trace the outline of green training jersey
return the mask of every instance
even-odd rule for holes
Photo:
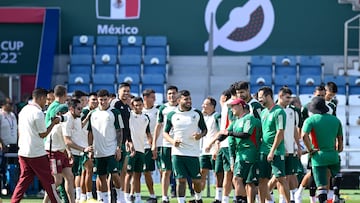
[[[250,137],[246,138],[240,138],[229,136],[228,140],[229,144],[229,150],[231,159],[235,161],[245,161],[253,163],[257,160],[258,156],[258,152],[257,147],[261,138],[261,122],[251,114],[247,114],[232,122],[228,128],[228,131],[231,131],[237,133],[241,132],[250,134]]]
[[[312,158],[312,166],[322,166],[336,164],[339,162],[338,153],[335,148],[336,144],[336,140],[337,136],[342,136],[342,127],[341,123],[338,118],[332,115],[328,114],[314,114],[306,119],[303,126],[302,131],[306,133],[310,133],[311,142],[314,148],[319,150],[319,152],[313,154]]]
[[[284,110],[279,106],[278,105],[274,105],[270,110],[266,108],[261,112],[262,134],[263,134],[261,146],[260,144],[260,152],[267,154],[269,153],[274,142],[274,140],[278,130],[284,130],[286,125],[286,114]],[[276,149],[274,153],[276,155],[285,155],[285,148],[284,141],[283,139]]]

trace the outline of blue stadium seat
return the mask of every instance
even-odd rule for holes
[[[72,43],[69,48],[70,54],[71,55],[83,54],[92,55],[94,54],[94,36],[86,35],[78,35],[73,37]]]
[[[161,74],[144,74],[142,77],[142,90],[150,88],[154,90],[155,90],[155,92],[164,94],[165,90],[165,77]]]
[[[299,71],[299,75],[318,75],[323,76],[323,65],[322,65],[320,56],[300,56]]]
[[[119,74],[117,78],[117,82],[118,84],[123,82],[127,82],[131,84],[131,94],[136,95],[140,95],[140,85],[141,81],[140,79],[140,75],[136,74]]]
[[[70,58],[70,62],[68,65],[68,73],[79,73],[92,75],[93,64],[93,60],[92,55],[71,55]]]
[[[122,38],[121,36],[120,46],[121,44],[120,50],[120,54],[123,55],[138,55],[142,56],[143,54],[143,38],[140,36],[123,36]]]
[[[166,80],[168,73],[168,65],[166,61],[166,57],[163,55],[145,55],[144,58],[143,74],[163,74],[165,77]]]
[[[96,54],[99,55],[105,54],[114,55],[118,55],[119,51],[119,40],[118,36],[97,36],[96,41]]]
[[[116,92],[115,77],[117,75],[113,74],[97,74],[93,75],[92,91],[97,91],[101,89],[107,89],[110,93],[114,93]]]
[[[296,73],[295,75],[291,75],[279,74],[280,75],[275,75],[274,82],[274,94],[277,94],[279,92],[280,88],[286,85],[287,86],[292,90],[293,94],[297,94],[297,86]]]
[[[264,87],[262,86],[267,86],[272,87],[272,76],[270,75],[250,75],[250,93],[253,94],[257,92],[259,88]]]
[[[315,87],[321,85],[322,81],[322,79],[320,75],[300,75],[299,78],[299,94],[313,94]]]
[[[105,54],[103,55],[96,55],[95,57],[94,74],[102,73],[115,74],[116,76],[117,72],[117,56],[115,55],[111,55]]]
[[[142,73],[142,57],[139,55],[120,55],[119,60],[119,74],[136,74],[141,75]]]
[[[167,43],[167,37],[165,36],[146,36],[145,39],[145,50],[144,55],[163,55],[167,57],[169,56],[169,47]]]
[[[89,93],[90,91],[90,81],[91,83],[90,75],[88,74],[74,73],[70,73],[68,79],[67,87],[67,91],[70,93],[75,91],[76,90],[80,90]]]
[[[277,75],[293,75],[297,76],[297,64],[296,57],[294,56],[277,56],[276,59],[274,70],[275,78],[276,76]]]

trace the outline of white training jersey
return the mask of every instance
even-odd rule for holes
[[[156,146],[172,147],[172,144],[170,143],[164,138],[163,137],[164,126],[166,126],[167,119],[167,115],[171,112],[177,109],[177,106],[172,106],[168,103],[164,103],[166,104],[161,105],[159,109],[157,120],[158,123],[163,123],[163,127],[160,131],[160,134],[157,140],[162,139],[162,145],[158,145]],[[170,136],[174,135],[173,134],[172,131],[169,132]]]
[[[199,157],[201,152],[200,146],[199,144],[199,140],[196,140],[193,136],[194,134],[199,132],[201,125],[201,116],[202,116],[201,112],[193,108],[188,111],[181,111],[177,109],[168,116],[169,121],[170,123],[165,128],[172,126],[173,132],[173,139],[182,141],[178,147],[172,146],[172,152],[171,150],[172,155],[179,155],[184,156]],[[206,128],[205,122],[202,120],[202,124]]]
[[[54,152],[58,151],[63,152],[66,148],[63,135],[62,126],[65,123],[61,123],[54,125],[54,126],[48,136],[48,139],[46,139],[45,144],[45,149],[49,151],[50,149],[50,143],[51,145],[51,151]]]
[[[106,110],[101,110],[97,107],[90,117],[90,122],[91,130],[93,134],[93,138],[94,156],[96,158],[106,157],[111,156],[115,154],[117,145],[117,141],[115,117],[115,113],[112,112],[113,108],[111,106]],[[125,128],[119,111],[117,115],[119,121],[118,126],[121,128]]]
[[[229,110],[228,104],[232,102],[234,100],[231,98],[225,102],[221,108],[221,117],[220,130],[226,130],[229,125],[230,125],[231,121],[229,119],[228,115],[230,108]],[[220,148],[227,147],[229,147],[228,138],[227,138],[220,143]]]
[[[44,133],[48,130],[45,125],[45,117],[40,106],[38,104],[30,102],[27,106],[23,107],[19,114],[19,136],[18,147],[19,145],[18,155],[24,157],[33,158],[43,156],[47,154],[45,150],[43,138],[40,137],[39,133]]]
[[[64,136],[68,136],[74,143],[84,148],[88,146],[88,134],[84,132],[84,130],[82,128],[82,123],[80,118],[74,118],[69,111],[66,115],[68,119],[67,120],[62,126],[63,128],[63,132]],[[73,148],[70,148],[72,154],[75,155],[81,155],[82,152]],[[87,129],[86,132],[88,132]]]
[[[149,127],[149,119],[145,114],[141,113],[142,114],[137,114],[133,111],[130,112],[129,125],[131,133],[131,136],[133,143],[135,151],[141,152],[144,153],[145,143],[146,141],[147,143],[147,138],[146,133]]]
[[[286,124],[284,132],[284,142],[286,153],[295,153],[295,145],[296,145],[294,136],[294,132],[297,131],[297,127],[299,124],[299,117],[298,113],[294,109],[290,107],[285,107],[284,110],[286,114]]]
[[[203,114],[204,116],[205,123],[207,128],[207,132],[206,136],[203,137],[200,142],[200,146],[202,150],[201,153],[201,155],[211,155],[213,154],[215,150],[215,146],[213,145],[210,150],[210,152],[206,152],[205,150],[206,148],[209,144],[212,141],[219,131],[219,127],[220,122],[219,117],[220,119],[220,115],[218,112],[214,112],[210,115],[207,115]]]
[[[158,112],[158,108],[155,107],[157,106],[153,106],[153,107],[149,109],[143,108],[142,112],[149,117],[150,121],[149,128],[150,126],[150,132],[153,137],[154,135],[154,130],[156,125],[156,121]],[[146,136],[145,149],[147,149],[151,148],[151,147],[147,141],[147,137]],[[157,145],[162,143],[162,140],[160,139],[157,140],[157,144],[156,146],[160,146],[159,145]]]
[[[12,112],[8,113],[2,110],[0,110],[0,122],[1,138],[4,145],[15,144],[17,143],[17,134],[18,130],[17,121],[15,114]]]

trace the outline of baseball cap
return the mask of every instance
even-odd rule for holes
[[[242,99],[240,98],[238,98],[234,100],[227,105],[230,107],[234,105],[240,105],[244,108],[247,108],[248,106],[246,102]]]

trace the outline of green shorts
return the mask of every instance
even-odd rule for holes
[[[173,155],[172,158],[173,170],[174,174],[177,179],[181,178],[185,178],[189,177],[192,179],[201,179],[200,168],[200,164],[199,159],[198,157],[182,156],[177,155]]]
[[[80,176],[85,169],[84,165],[86,162],[86,161],[90,160],[88,156],[88,153],[84,153],[84,155],[80,156],[76,155],[73,155],[73,160],[72,171],[75,177],[76,176]]]
[[[136,151],[135,155],[132,157],[128,156],[127,171],[130,172],[138,172],[140,173],[144,171],[145,163],[144,165],[145,158],[145,154],[141,152]]]
[[[215,162],[215,172],[217,173],[226,171],[227,172],[231,170],[230,161],[230,156],[229,152],[228,147],[223,147],[222,149],[221,147],[217,155]]]
[[[243,181],[245,184],[252,183],[257,183],[258,181],[258,176],[259,171],[256,163],[251,163],[244,161],[236,161],[234,165],[234,175],[243,179]]]
[[[116,160],[114,155],[111,156],[98,158],[94,158],[94,167],[95,165],[94,173],[95,173],[100,176],[103,175],[114,173],[118,173],[122,170],[121,169],[119,166],[119,162]]]
[[[285,157],[285,174],[288,175],[293,175],[297,174],[299,158],[295,155],[297,154],[287,154],[289,155]]]
[[[163,171],[173,170],[172,169],[172,164],[171,151],[171,147],[161,147],[160,152],[160,157],[159,155],[160,159],[161,165],[160,169]]]
[[[332,177],[335,177],[336,174],[339,173],[340,169],[340,162],[339,164],[335,164],[326,166],[312,166],[312,171],[315,182],[317,186],[317,187],[326,186],[327,186],[329,178],[328,177],[328,169],[330,172]]]
[[[215,160],[212,159],[212,155],[204,155],[200,156],[200,168],[202,169],[206,169],[213,170],[215,166]]]
[[[157,147],[157,157],[155,161],[156,165],[158,169],[161,169],[161,161],[160,156],[161,148],[163,147]]]
[[[143,170],[144,172],[153,171],[155,170],[155,161],[152,157],[152,152],[150,148],[146,149],[145,148],[145,152],[144,155],[145,153],[144,157],[145,155],[144,162],[144,166]]]
[[[121,149],[121,159],[120,159],[118,164],[119,166],[120,172],[122,169],[126,158],[129,153],[129,152],[126,151],[125,144],[122,144]]]
[[[285,172],[285,155],[275,155],[273,160],[272,162],[268,162],[267,159],[267,154],[261,153],[260,152],[260,157],[258,165],[259,167],[259,178],[265,178],[270,179],[272,175],[272,174],[276,177],[283,177],[286,175]]]

